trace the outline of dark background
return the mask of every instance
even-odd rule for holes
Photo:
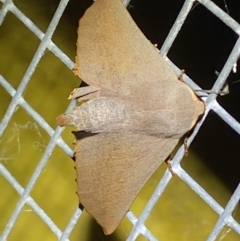
[[[202,5],[196,2],[195,4],[168,54],[170,60],[181,69],[185,69],[187,74],[203,89],[211,89],[217,78],[216,71],[220,72],[224,65],[238,37],[238,35],[228,27],[219,19]],[[233,191],[240,181],[240,136],[233,130],[220,118],[211,110],[199,133],[191,146],[211,170]],[[153,43],[157,43],[160,48],[168,34],[184,2],[183,0],[132,0],[128,9],[133,18],[146,37]],[[223,96],[218,96],[217,100],[223,108],[233,116],[236,120],[240,121],[240,82],[236,82],[240,77],[240,71],[238,66],[237,73],[231,73],[227,80],[229,84],[230,94]],[[71,18],[71,22],[77,26],[78,20],[83,14],[86,9],[92,4],[92,0],[77,1],[72,0],[69,3],[65,13]],[[228,12],[230,16],[238,22],[240,22],[240,2],[236,0],[229,1],[219,0],[214,1],[223,11]]]

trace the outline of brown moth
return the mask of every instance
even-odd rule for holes
[[[73,72],[89,85],[74,90],[69,98],[77,98],[82,103],[70,113],[61,115],[56,119],[59,126],[74,125],[78,131],[92,133],[88,137],[79,139],[77,137],[75,152],[78,188],[77,192],[81,203],[103,228],[105,234],[111,234],[116,228],[128,210],[134,199],[148,179],[162,162],[168,157],[182,136],[194,126],[198,118],[204,111],[204,104],[197,98],[192,90],[184,83],[178,80],[177,76],[168,64],[159,54],[157,50],[146,38],[136,25],[120,0],[97,0],[85,13],[79,21],[76,63]]]

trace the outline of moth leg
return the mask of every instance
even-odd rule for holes
[[[184,152],[185,156],[188,156],[188,145],[187,144],[188,138],[186,135],[184,138]]]
[[[71,92],[69,97],[67,98],[70,99],[76,99],[81,97],[86,96],[92,93],[96,92],[100,90],[101,89],[93,86],[83,86],[85,87],[76,88]]]
[[[185,72],[185,71],[186,70],[182,69],[178,77],[178,79],[182,82],[184,82],[183,77],[183,76]]]
[[[172,168],[171,162],[172,158],[170,154],[169,156],[165,161],[171,174],[173,175],[171,176],[175,176],[176,175]]]

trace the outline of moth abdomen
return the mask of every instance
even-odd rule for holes
[[[62,127],[68,125],[72,125],[72,116],[68,114],[61,114],[63,115],[59,115],[56,119],[57,121],[57,125]]]

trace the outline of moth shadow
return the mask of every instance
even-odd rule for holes
[[[90,219],[88,223],[88,236],[86,237],[84,237],[84,241],[97,241],[95,240],[102,241],[119,241],[121,240],[119,236],[115,233],[114,233],[110,235],[105,235],[102,228],[95,220],[90,214],[88,214]],[[82,211],[84,211],[84,208],[80,202],[79,207]],[[86,210],[85,211],[87,214]],[[81,240],[83,239],[78,239]]]
[[[97,133],[93,133],[82,131],[72,131],[71,133],[75,136],[76,140],[79,140],[89,137],[96,135],[97,135]]]

